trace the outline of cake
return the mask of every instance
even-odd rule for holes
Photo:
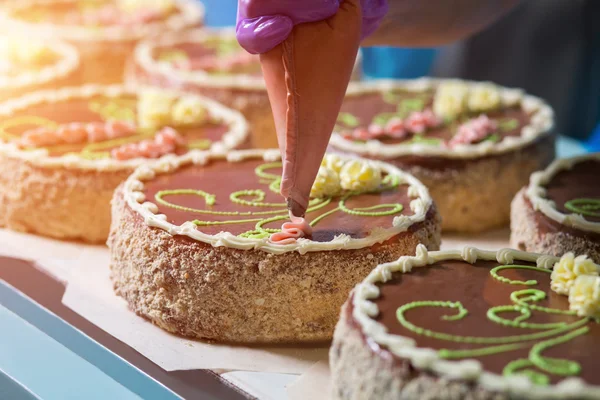
[[[249,120],[253,147],[258,148],[277,147],[275,128],[269,100],[261,70],[259,56],[247,53],[238,43],[233,29],[203,29],[179,33],[163,35],[159,38],[152,38],[144,41],[136,47],[133,60],[126,73],[128,82],[148,84],[164,87],[181,87],[213,98],[241,112]],[[360,57],[358,57],[355,66],[354,78],[360,78]]]
[[[599,267],[586,257],[569,253],[561,258],[509,249],[486,251],[466,247],[461,251],[428,251],[420,245],[415,256],[403,257],[396,261],[378,266],[353,291],[342,309],[330,352],[334,399],[479,399],[600,399],[600,378],[597,373],[600,333],[600,286]]]
[[[555,160],[547,169],[532,174],[529,184],[516,195],[512,204],[511,217],[511,245],[522,250],[547,253],[559,256],[570,251],[588,255],[600,264],[600,188],[598,184],[600,171],[600,152],[572,158]]]
[[[79,65],[79,56],[75,47],[60,41],[42,41],[28,40],[8,36],[0,39],[0,100],[4,100],[24,94],[25,92],[64,85],[76,79]]]
[[[486,81],[481,83],[452,80],[419,79],[410,81],[378,81],[352,84],[348,90],[331,142],[332,151],[355,154],[392,163],[414,175],[428,187],[443,217],[443,230],[474,233],[508,225],[510,217],[510,203],[515,194],[527,181],[531,173],[548,165],[554,157],[553,112],[544,102],[519,90],[500,87]]]
[[[199,1],[189,0],[154,0],[150,2],[141,0],[21,0],[6,5],[0,12],[0,21],[6,31],[28,38],[49,39],[60,39],[76,45],[81,55],[82,63],[82,72],[79,83],[118,83],[122,81],[125,63],[132,53],[136,43],[141,39],[174,31],[180,31],[200,24],[204,15],[204,9]]]
[[[317,341],[330,340],[341,306],[350,290],[378,263],[394,260],[405,254],[413,254],[419,242],[435,250],[440,245],[440,223],[438,214],[426,188],[415,178],[388,164],[335,156],[326,156],[327,171],[339,171],[345,190],[333,195],[331,189],[336,183],[334,173],[318,177],[306,217],[312,223],[312,236],[278,238],[282,221],[284,231],[294,231],[294,224],[289,222],[286,204],[279,193],[281,170],[279,150],[245,150],[221,155],[210,152],[195,152],[178,159],[166,159],[157,165],[139,167],[115,193],[112,211],[113,220],[108,244],[111,255],[111,275],[116,293],[127,301],[131,309],[167,331],[189,337],[227,342],[250,343]]]
[[[133,87],[88,85],[35,92],[0,104],[0,226],[62,239],[78,239],[89,242],[105,242],[110,226],[110,200],[115,189],[138,166],[169,154],[181,155],[193,149],[212,149],[216,151],[226,151],[243,143],[247,137],[247,124],[241,115],[212,100],[196,95],[157,90],[144,90]]]

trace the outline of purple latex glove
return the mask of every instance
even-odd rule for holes
[[[253,54],[262,54],[272,49],[286,39],[296,24],[320,21],[333,16],[337,11],[342,0],[238,0],[238,9],[236,29],[237,38],[241,46]],[[361,37],[364,38],[374,32],[388,10],[388,0],[361,0],[362,14],[362,24]]]

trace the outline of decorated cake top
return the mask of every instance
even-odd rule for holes
[[[167,79],[210,87],[229,87],[251,90],[266,90],[261,68],[259,57],[246,52],[238,43],[233,29],[202,29],[180,33],[163,35],[145,40],[135,48],[135,61],[138,69],[137,73],[163,76]],[[357,67],[361,58],[357,57]]]
[[[74,47],[65,43],[57,41],[52,42],[29,40],[13,37],[3,37],[0,41],[0,89],[16,89],[34,85],[40,85],[64,77],[75,70],[79,64],[79,55]]]
[[[352,293],[352,317],[358,323],[375,352],[389,352],[395,357],[409,361],[416,368],[433,372],[442,377],[476,382],[488,390],[537,399],[600,398],[600,378],[596,372],[600,335],[600,286],[599,267],[584,256],[575,257],[570,253],[560,258],[511,250],[483,251],[467,247],[460,251],[427,252],[426,247],[419,245],[416,256],[401,257],[398,261],[378,266]]]
[[[325,160],[314,187],[306,216],[310,223],[309,229],[293,222],[285,224],[282,238],[280,226],[288,219],[287,207],[279,192],[281,164],[278,150],[249,150],[229,153],[225,156],[209,152],[193,152],[177,160],[166,159],[152,167],[139,167],[125,184],[124,195],[129,206],[143,217],[148,225],[161,228],[175,236],[181,235],[215,246],[224,246],[246,250],[258,249],[273,253],[300,252],[364,248],[387,240],[409,229],[412,225],[425,221],[432,207],[432,201],[426,188],[415,178],[386,163],[328,155]],[[300,229],[312,231],[312,235],[304,238],[295,234]]]
[[[223,151],[239,146],[247,138],[247,123],[240,114],[201,96],[154,89],[140,89],[132,87],[87,85],[80,87],[63,88],[55,91],[40,91],[0,104],[0,152],[31,161],[37,164],[98,169],[112,169],[129,168],[151,159],[156,159],[169,154],[181,155],[193,149]]]
[[[156,0],[150,1],[132,0],[24,0],[11,5],[0,15],[11,31],[23,30],[29,35],[56,37],[73,41],[100,40],[114,41],[139,39],[149,35],[162,33],[166,30],[180,30],[200,23],[205,12],[199,2],[188,0]]]
[[[488,82],[478,83],[454,80],[419,79],[411,81],[381,81],[351,84],[344,102],[330,143],[336,149],[362,155],[385,159],[412,155],[445,158],[471,158],[513,150],[533,142],[542,135],[549,133],[553,125],[553,114],[550,107],[537,98],[524,94],[519,90],[500,87]]]
[[[532,174],[527,191],[527,195],[534,208],[553,220],[568,226],[586,231],[600,233],[600,188],[598,184],[600,171],[600,153],[596,153],[567,159],[558,159],[544,170]]]

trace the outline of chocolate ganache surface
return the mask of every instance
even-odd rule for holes
[[[565,214],[570,214],[574,213],[579,214],[588,221],[600,223],[600,160],[589,159],[575,164],[572,168],[563,170],[559,172],[545,185],[546,193],[546,198],[555,202],[557,210]]]
[[[262,238],[279,229],[288,218],[287,206],[279,193],[279,181],[282,171],[280,162],[269,163],[259,159],[248,159],[238,162],[228,162],[224,160],[212,160],[205,166],[187,166],[169,174],[162,174],[145,183],[144,193],[147,199],[158,205],[159,213],[165,214],[168,222],[177,225],[193,220],[201,232],[213,235],[223,231],[246,237]],[[373,192],[355,195],[350,192],[334,198],[311,199],[306,216],[313,226],[312,240],[322,242],[330,241],[337,235],[346,234],[354,238],[364,238],[378,228],[388,229],[392,227],[394,218],[400,215],[414,215],[409,205],[412,199],[408,194],[408,185],[402,182],[395,182],[392,176],[385,175],[382,184]]]
[[[262,72],[258,56],[248,54],[238,43],[235,37],[226,37],[210,36],[201,41],[187,41],[170,46],[164,46],[156,48],[153,54],[156,61],[169,63],[174,67],[189,70],[200,70],[212,74],[224,75],[235,74],[241,74],[262,77]]]
[[[403,119],[410,116],[411,112],[420,112],[432,108],[434,91],[420,92],[413,92],[397,89],[388,91],[372,92],[345,96],[335,131],[342,133],[346,131],[358,128],[367,128],[372,125],[383,126],[393,118]],[[421,134],[409,135],[398,138],[385,135],[378,136],[376,139],[386,144],[417,143],[439,146],[453,137],[461,124],[482,114],[486,115],[498,124],[498,129],[486,140],[499,141],[505,137],[513,137],[520,136],[522,128],[530,123],[530,115],[518,106],[501,108],[483,113],[466,112],[455,120],[450,122],[442,122],[439,126],[430,128]]]
[[[137,118],[137,105],[138,97],[132,94],[115,97],[96,96],[89,98],[76,98],[53,102],[46,102],[35,104],[15,112],[11,116],[0,121],[0,140],[17,141],[24,132],[45,126],[50,126],[66,125],[72,123],[90,123],[116,121],[135,123]],[[43,146],[51,156],[59,156],[69,153],[93,153],[95,158],[109,157],[107,152],[125,144],[140,142],[144,140],[151,139],[159,128],[154,131],[135,132],[131,136],[114,139],[108,139],[96,142],[65,143]],[[228,126],[222,123],[212,122],[183,125],[167,125],[175,128],[185,141],[175,149],[175,154],[183,154],[192,148],[206,149],[210,147],[211,143],[221,140],[224,133],[228,132]]]
[[[550,270],[538,269],[533,263],[519,262],[515,266],[493,270],[503,264],[493,261],[478,261],[473,265],[463,261],[444,261],[423,267],[414,267],[410,273],[394,273],[392,280],[378,285],[382,294],[374,301],[380,312],[376,320],[385,326],[389,333],[415,339],[417,347],[437,349],[439,356],[450,360],[473,359],[479,360],[486,371],[502,375],[525,374],[539,384],[555,383],[569,376],[577,376],[592,384],[600,383],[597,367],[600,354],[600,326],[597,322],[568,313],[568,298],[550,290]],[[533,335],[535,340],[525,340]],[[382,348],[376,351],[389,352]]]

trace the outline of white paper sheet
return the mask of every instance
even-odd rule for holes
[[[211,344],[183,338],[167,333],[144,319],[133,314],[128,308],[124,300],[114,294],[109,277],[109,255],[107,249],[96,248],[83,251],[76,267],[72,268],[63,302],[67,306],[118,339],[126,343],[166,370],[207,369],[220,369],[271,372],[298,374],[307,371],[315,362],[326,359],[328,348],[252,347]]]
[[[330,398],[331,389],[330,380],[330,372],[328,362],[322,361],[317,363],[295,381],[290,384],[287,388],[288,400],[303,400],[307,399],[316,400],[326,400]]]
[[[103,247],[74,242],[56,240],[34,235],[11,231],[6,229],[0,229],[0,255],[35,261],[39,268],[40,268],[59,280],[65,282],[68,278],[68,271],[70,262],[79,259],[83,251]]]

